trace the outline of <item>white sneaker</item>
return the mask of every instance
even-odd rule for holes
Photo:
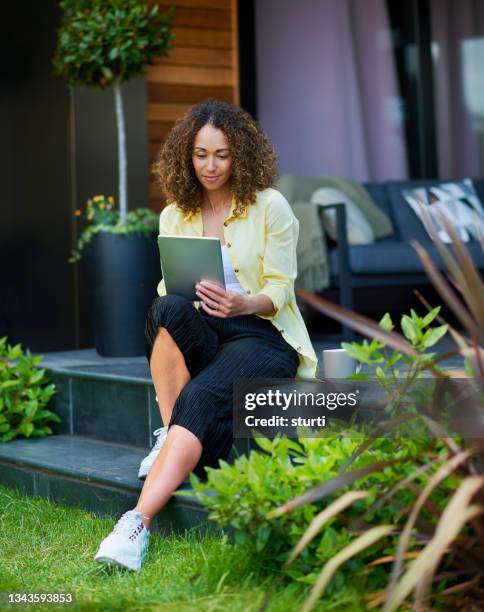
[[[110,565],[117,565],[135,571],[140,570],[148,549],[150,532],[144,527],[142,520],[142,513],[134,510],[132,510],[123,514],[112,531],[101,543],[98,551],[94,558],[96,561]]]
[[[152,449],[148,455],[141,462],[138,474],[138,479],[144,480],[149,472],[155,461],[167,437],[168,427],[163,427],[154,431],[153,435],[157,437],[156,441]]]

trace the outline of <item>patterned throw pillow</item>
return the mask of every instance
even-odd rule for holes
[[[422,214],[420,204],[424,207],[438,230],[438,234],[443,242],[450,243],[451,239],[440,220],[440,213],[445,215],[457,232],[462,241],[479,240],[480,235],[484,235],[484,208],[475,190],[471,179],[467,178],[461,181],[444,183],[431,187],[424,187],[402,191],[402,195],[423,224],[431,237],[426,221]]]
[[[373,243],[375,239],[373,230],[370,224],[356,204],[342,192],[336,189],[323,187],[316,190],[311,197],[310,202],[324,207],[332,204],[341,203],[345,205],[347,233],[347,237],[349,245],[361,245]],[[323,224],[325,231],[335,242],[337,238],[336,223],[336,210],[332,209],[323,212]]]

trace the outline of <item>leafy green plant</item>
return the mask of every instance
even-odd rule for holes
[[[232,466],[222,462],[219,470],[209,470],[206,484],[192,478],[195,496],[210,509],[210,517],[223,526],[232,526],[237,542],[252,549],[253,554],[265,555],[267,567],[282,567],[280,578],[287,575],[296,581],[313,585],[304,610],[310,610],[322,595],[332,597],[340,588],[366,591],[373,599],[382,592],[389,579],[390,562],[394,560],[398,539],[410,512],[418,501],[419,487],[425,488],[449,457],[451,451],[444,440],[428,437],[401,437],[410,432],[402,426],[396,438],[370,436],[365,425],[340,423],[332,435],[315,438],[301,434],[297,441],[277,437],[273,440],[257,437],[256,441],[263,452],[252,451],[249,457],[239,457]],[[378,338],[343,344],[351,356],[368,365],[382,386],[389,389],[392,383],[398,383],[400,396],[408,398],[412,382],[429,370],[437,377],[447,374],[435,364],[437,354],[430,349],[449,331],[447,324],[432,325],[440,313],[436,308],[423,318],[413,311],[401,318],[402,337],[394,331],[394,324],[388,314],[376,325]],[[418,522],[435,527],[437,514],[442,511],[461,481],[450,472],[439,480],[423,503]],[[412,558],[424,543],[410,538],[414,550],[404,553],[404,558]],[[396,349],[388,345],[387,336],[398,339]],[[368,379],[369,374],[358,374],[351,378]]]
[[[143,235],[147,237],[158,234],[159,216],[147,208],[138,208],[128,213],[125,225],[121,221],[119,211],[114,208],[115,201],[112,196],[97,195],[88,199],[84,215],[87,225],[82,232],[77,242],[76,248],[72,250],[69,264],[81,260],[83,249],[97,233],[104,232],[128,236]],[[82,215],[82,211],[76,210],[74,214],[79,219]]]
[[[43,437],[53,433],[48,423],[53,421],[60,422],[58,415],[45,408],[55,391],[55,385],[47,381],[45,370],[37,367],[43,356],[33,357],[29,350],[23,352],[20,344],[13,346],[7,344],[7,338],[3,336],[0,340],[0,442],[6,442],[22,435],[28,437]]]
[[[479,272],[465,246],[446,217],[441,214],[441,221],[452,241],[451,249],[444,244],[427,212],[422,208],[435,245],[447,268],[447,279],[438,269],[425,249],[415,241],[413,245],[430,280],[469,336],[448,325],[448,330],[456,344],[456,351],[464,358],[465,371],[449,371],[449,377],[475,376],[477,392],[467,398],[465,408],[474,414],[474,432],[460,440],[453,439],[446,428],[432,419],[428,419],[429,432],[440,433],[449,455],[421,488],[414,483],[424,468],[416,461],[411,474],[381,496],[385,500],[394,491],[411,485],[418,498],[407,510],[405,523],[388,558],[392,565],[387,587],[372,596],[369,607],[382,605],[385,612],[398,610],[413,592],[415,609],[429,608],[434,602],[449,609],[472,609],[482,603],[484,578],[484,479],[482,475],[484,463],[482,380],[484,376],[484,286]],[[298,297],[321,312],[351,327],[374,341],[378,340],[407,356],[417,357],[415,349],[408,341],[422,341],[422,349],[431,336],[418,336],[416,328],[423,324],[423,320],[407,320],[403,329],[406,339],[388,327],[385,331],[373,321],[307,292],[298,289]],[[431,494],[443,485],[450,476],[459,486],[447,488],[445,507],[433,507],[433,521],[422,521],[422,511]],[[336,564],[333,558],[323,568],[303,611],[310,610],[325,590]],[[325,484],[288,503],[280,512],[299,507],[308,498],[313,499],[324,493]],[[365,441],[352,458],[362,456],[377,441],[373,438]],[[379,367],[370,354],[382,347],[370,343],[364,347],[371,366]],[[436,364],[438,360],[425,358],[421,365],[434,374],[439,374]],[[352,557],[352,543],[335,555],[338,560]],[[439,396],[434,396],[432,408],[438,416],[440,408]],[[441,318],[429,307],[429,317]],[[382,368],[379,379],[385,381],[385,372]],[[344,469],[351,466],[351,460]]]
[[[166,55],[172,47],[173,34],[170,28],[175,15],[172,8],[164,15],[158,5],[141,0],[62,0],[59,5],[63,12],[54,60],[54,71],[65,78],[71,86],[84,86],[103,89],[113,85],[118,137],[118,166],[120,213],[120,224],[127,224],[127,167],[125,127],[121,83],[138,75],[146,65],[153,64],[156,57]]]
[[[439,376],[446,376],[445,371],[434,364],[438,354],[427,350],[431,348],[447,334],[449,325],[445,324],[434,327],[430,326],[439,314],[441,307],[437,307],[421,318],[412,308],[410,315],[402,315],[400,323],[401,329],[405,337],[415,351],[414,353],[406,354],[377,338],[373,338],[369,341],[365,339],[360,343],[355,341],[351,343],[342,342],[341,345],[349,355],[361,363],[368,365],[383,386],[393,383],[402,379],[409,381],[422,376],[427,367],[432,367],[432,374]],[[379,322],[379,326],[384,330],[391,332],[396,328],[390,316],[387,312]],[[351,378],[368,379],[370,375],[361,373]]]
[[[327,594],[332,596],[340,589],[358,585],[359,592],[367,589],[371,592],[383,588],[389,578],[385,566],[377,564],[368,571],[368,564],[387,555],[395,548],[395,534],[404,524],[406,509],[415,502],[416,494],[409,488],[402,487],[389,496],[385,504],[379,504],[381,496],[412,473],[416,462],[425,467],[414,483],[425,482],[427,477],[447,456],[447,450],[441,440],[379,438],[364,454],[355,459],[351,472],[341,476],[344,467],[354,456],[365,437],[343,428],[336,435],[322,438],[299,436],[297,441],[277,436],[273,440],[257,437],[256,441],[262,451],[252,451],[249,456],[239,456],[232,466],[222,461],[219,469],[209,469],[206,484],[192,475],[191,480],[195,496],[210,510],[210,517],[221,526],[230,526],[239,545],[249,548],[252,554],[263,556],[267,568],[274,572],[283,565],[286,576],[301,583],[316,584],[320,567],[330,562],[336,553],[345,549],[370,524],[383,524],[388,527],[381,534],[381,539],[373,540],[347,563],[337,568],[328,583]],[[453,489],[457,485],[450,477],[443,488],[434,490],[423,514],[426,520],[432,520],[431,508],[443,508],[447,497],[447,487]],[[291,560],[288,556],[309,530],[314,532]],[[308,498],[303,497],[320,482],[326,490]],[[332,505],[337,504],[341,493],[348,496],[337,512],[331,512]],[[297,500],[296,505],[287,507],[289,500]]]

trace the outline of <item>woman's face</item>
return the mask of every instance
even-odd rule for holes
[[[192,161],[197,178],[204,188],[208,191],[217,191],[228,183],[231,175],[233,162],[227,139],[223,131],[207,123],[203,128],[200,129],[195,138],[192,156]]]

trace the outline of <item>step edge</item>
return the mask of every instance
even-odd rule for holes
[[[85,372],[63,367],[46,367],[42,369],[45,369],[47,375],[59,375],[67,377],[82,379],[91,379],[109,381],[122,382],[144,386],[153,386],[153,382],[151,378],[142,378],[134,376],[118,375],[95,372]]]
[[[56,475],[70,479],[87,483],[99,484],[125,490],[130,492],[139,491],[136,486],[100,476],[71,469],[61,468],[53,468],[52,466],[39,463],[34,460],[24,460],[13,457],[12,458],[0,457],[0,465],[10,466],[28,471],[33,471],[48,474]],[[1,483],[1,475],[0,480]]]
[[[139,487],[122,483],[108,479],[96,478],[86,478],[84,474],[80,473],[70,473],[60,470],[55,470],[34,464],[20,463],[12,461],[5,461],[0,458],[0,466],[4,465],[14,467],[25,472],[34,472],[44,474],[48,476],[61,477],[68,480],[85,484],[92,484],[114,492],[121,491],[130,493],[139,494],[142,486],[141,481]],[[174,504],[176,508],[196,509],[204,512],[208,514],[208,510],[198,499],[184,496],[171,495],[170,500],[170,504]],[[187,483],[182,483],[188,485],[187,487],[176,490],[188,490],[192,487]],[[2,483],[1,472],[0,474],[0,483]],[[27,468],[35,468],[31,471]]]

